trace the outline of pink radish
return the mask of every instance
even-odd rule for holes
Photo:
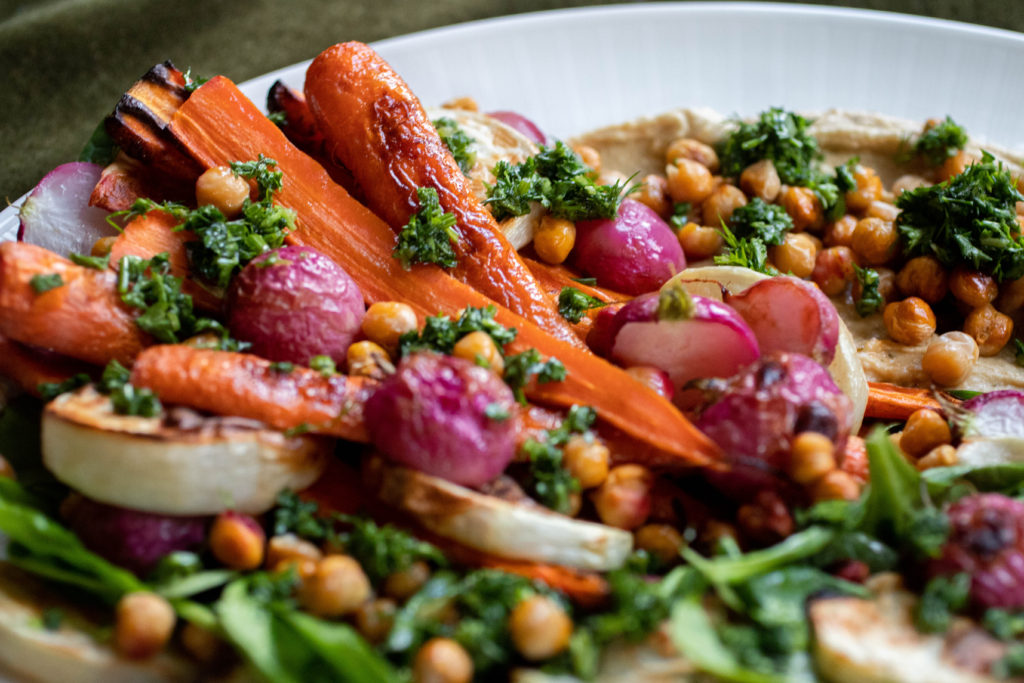
[[[72,252],[88,254],[96,241],[101,238],[118,234],[118,230],[106,221],[107,211],[88,205],[89,198],[100,177],[103,168],[95,164],[84,162],[73,162],[58,166],[40,181],[20,209],[19,240],[45,248],[62,255]]]
[[[789,276],[780,276],[760,281],[740,293],[726,296],[725,302],[739,313],[755,335],[762,353],[787,352],[804,354],[827,366],[834,357],[839,334],[839,318],[833,304],[814,284]]]
[[[507,111],[493,111],[486,114],[519,132],[537,144],[548,145],[548,139],[536,124],[526,117],[515,112]]]

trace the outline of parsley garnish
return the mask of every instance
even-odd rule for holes
[[[983,627],[1000,640],[1009,641],[1024,635],[1024,612],[1011,612],[996,608],[990,608],[984,613],[982,621]]]
[[[947,115],[944,120],[921,134],[913,146],[913,153],[924,159],[929,166],[935,167],[940,165],[955,154],[966,145],[968,138],[964,128],[955,122]]]
[[[284,374],[290,374],[295,368],[294,363],[286,361],[276,361],[269,364],[269,369],[273,372]]]
[[[499,402],[491,402],[485,408],[485,414],[489,419],[497,421],[503,421],[508,419],[511,415],[506,406]]]
[[[729,222],[730,229],[738,239],[758,239],[766,245],[778,245],[783,243],[786,233],[793,229],[793,223],[791,218],[781,206],[767,203],[756,197],[748,203],[734,210]]]
[[[940,633],[946,631],[953,615],[966,607],[970,591],[971,577],[966,573],[959,573],[949,577],[940,576],[932,579],[927,584],[915,611],[915,623],[919,631],[926,633]]]
[[[73,252],[69,254],[69,259],[75,264],[99,270],[105,270],[109,267],[110,253],[105,256],[94,256],[81,254]]]
[[[770,275],[778,275],[777,271],[767,263],[767,247],[761,239],[755,238],[739,239],[724,223],[720,229],[727,251],[714,257],[715,265],[731,265],[749,268]]]
[[[573,287],[563,287],[558,298],[558,309],[563,318],[573,323],[580,322],[588,310],[604,307],[608,304]]]
[[[685,225],[688,221],[688,215],[692,209],[692,204],[688,202],[674,203],[672,214],[668,221],[668,225],[674,232],[678,233]]]
[[[855,273],[860,287],[860,294],[855,303],[856,311],[861,317],[865,317],[880,310],[885,303],[878,289],[880,279],[877,270],[870,268],[862,268],[854,264]]]
[[[78,373],[60,382],[46,382],[38,384],[37,390],[44,401],[49,401],[64,393],[70,392],[75,390],[90,383],[91,379],[86,373]]]
[[[492,305],[483,308],[466,307],[455,322],[445,315],[428,316],[421,332],[411,331],[402,335],[399,340],[399,355],[403,357],[415,351],[430,350],[445,354],[451,354],[456,343],[464,336],[475,331],[483,331],[489,335],[500,350],[515,339],[517,333],[514,328],[506,328],[494,320],[496,313],[496,307]]]
[[[449,150],[464,174],[468,175],[476,159],[476,154],[471,150],[474,140],[460,128],[455,120],[447,117],[442,117],[432,122],[442,141]]]
[[[398,236],[398,241],[393,251],[393,256],[399,260],[404,268],[408,270],[413,263],[433,263],[445,268],[451,268],[457,266],[457,259],[451,243],[458,239],[458,235],[453,228],[457,222],[454,214],[442,212],[439,202],[437,192],[434,188],[416,188],[421,209],[411,217]]]
[[[591,407],[575,405],[569,409],[566,417],[558,428],[546,431],[543,441],[530,438],[522,445],[522,452],[527,456],[530,466],[528,480],[526,485],[533,498],[549,508],[564,514],[571,510],[571,495],[581,490],[579,482],[563,465],[563,453],[561,449],[573,434],[579,434],[588,440],[593,440],[593,435],[589,430],[596,418],[596,413]]]
[[[823,158],[817,142],[807,131],[810,121],[800,115],[775,107],[760,114],[757,121],[752,123],[740,122],[736,130],[721,144],[719,153],[722,175],[737,179],[744,169],[756,162],[766,159],[772,160],[782,182],[789,185],[807,186],[812,179],[814,163]]]
[[[147,388],[138,388],[129,383],[126,383],[111,393],[111,399],[115,413],[126,415],[134,415],[152,418],[158,416],[162,410],[162,406],[159,400],[153,392]]]
[[[521,404],[526,404],[524,389],[534,375],[539,383],[545,383],[563,381],[566,376],[566,368],[557,358],[552,358],[542,361],[539,352],[535,349],[529,349],[520,353],[507,357],[504,374],[504,381],[511,387],[516,398]]]
[[[909,257],[932,254],[947,268],[965,263],[1002,281],[1024,276],[1024,238],[1020,237],[1015,204],[1024,198],[1016,188],[1010,173],[988,153],[983,153],[983,160],[943,183],[904,192],[895,201],[901,211],[896,220],[896,226],[903,241],[905,254]]]
[[[286,111],[280,111],[272,112],[267,114],[267,119],[274,123],[274,124],[280,128],[285,126],[288,123]]]
[[[201,77],[193,77],[191,66],[184,72],[183,76],[185,83],[184,87],[187,93],[191,93],[209,80],[209,78]]]
[[[30,285],[37,294],[41,294],[61,286],[65,283],[59,273],[51,273],[49,274],[36,274],[30,280]]]
[[[318,355],[311,358],[309,362],[309,367],[314,370],[320,372],[321,376],[328,377],[337,374],[337,370],[336,365],[332,358],[326,355]]]

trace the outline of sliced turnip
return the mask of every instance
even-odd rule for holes
[[[779,276],[760,281],[738,294],[728,294],[724,301],[741,315],[754,333],[763,353],[782,352],[801,353],[827,366],[834,358],[839,335],[839,317],[831,301],[814,284],[789,276]]]
[[[89,198],[102,172],[102,168],[95,164],[83,162],[73,162],[58,166],[40,181],[20,209],[18,239],[50,250],[62,255],[72,252],[89,253],[94,243],[100,238],[117,234],[117,230],[107,222],[107,212],[102,209],[89,206]]]
[[[1024,439],[1024,392],[1013,390],[1003,390],[980,395],[963,403],[959,408],[964,415],[961,420],[965,438],[1015,437]]]

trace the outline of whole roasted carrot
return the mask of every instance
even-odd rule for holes
[[[930,390],[917,388],[909,388],[881,382],[868,382],[868,400],[864,417],[891,420],[907,420],[911,414],[920,409],[932,409],[940,412],[944,409]]]
[[[396,239],[389,226],[332,181],[321,166],[291,145],[280,131],[227,78],[215,77],[196,90],[173,117],[169,129],[184,148],[206,167],[222,165],[231,161],[255,159],[261,153],[274,159],[283,173],[283,187],[275,196],[276,202],[297,212],[296,230],[287,237],[290,242],[315,247],[340,264],[358,283],[368,303],[390,300],[405,301],[422,317],[439,313],[456,315],[467,306],[484,307],[495,303],[432,264],[404,270],[391,253]],[[636,452],[653,452],[674,465],[703,465],[720,459],[720,450],[666,400],[614,366],[588,352],[552,336],[533,323],[498,305],[497,322],[518,329],[518,337],[509,350],[516,352],[535,347],[541,354],[558,358],[567,367],[567,380],[528,389],[527,396],[564,409],[575,404],[593,406],[602,420],[622,431],[641,446]]]
[[[394,228],[399,230],[418,209],[417,187],[435,188],[442,208],[457,218],[454,249],[459,261],[451,273],[490,298],[530,320],[565,342],[581,344],[569,325],[558,314],[555,303],[534,278],[487,209],[476,199],[472,187],[434,128],[416,96],[383,59],[363,43],[351,42],[333,46],[316,57],[307,71],[305,86],[307,100],[324,138],[328,154],[346,164],[360,185],[368,206]]]
[[[0,335],[0,374],[13,380],[25,391],[35,396],[40,396],[40,384],[60,383],[79,373],[88,373],[96,368],[71,359],[53,354],[42,354]]]
[[[163,402],[187,406],[221,415],[243,417],[258,420],[278,429],[301,429],[354,441],[369,441],[363,420],[363,405],[376,383],[370,379],[337,375],[328,377],[308,368],[296,367],[284,372],[267,360],[254,355],[195,348],[187,345],[156,345],[139,355],[132,370],[131,381],[134,385],[151,389]]]
[[[113,359],[128,365],[150,340],[134,323],[137,311],[122,303],[117,292],[115,274],[78,265],[44,248],[24,243],[4,242],[0,247],[0,333],[16,341],[47,349],[97,365],[103,365]],[[43,291],[43,285],[49,280],[54,287]]]
[[[559,302],[561,313],[561,303],[559,298],[564,288],[571,287],[606,304],[618,302],[625,302],[633,297],[594,286],[581,283],[572,278],[579,276],[566,267],[558,265],[550,265],[523,256],[523,263],[528,267],[542,287],[547,291],[552,298]],[[594,319],[601,310],[601,306],[595,306],[584,312],[583,316],[577,323],[573,323],[573,328],[578,337],[584,342],[593,326]]]

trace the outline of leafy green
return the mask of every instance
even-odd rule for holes
[[[458,262],[451,242],[458,240],[458,233],[453,229],[457,221],[454,214],[443,212],[440,206],[437,191],[433,188],[417,188],[420,210],[411,217],[399,234],[397,243],[393,251],[393,256],[399,260],[405,269],[416,263],[425,264],[429,263],[436,264],[444,268],[454,268]]]
[[[11,399],[0,413],[0,444],[3,456],[14,470],[18,483],[28,496],[47,510],[54,510],[67,495],[68,488],[56,479],[42,461],[41,452],[41,403],[28,395],[23,395]]]
[[[109,252],[106,256],[97,256],[85,255],[72,252],[69,255],[69,259],[75,264],[99,270],[106,270],[109,266],[110,256]]]
[[[274,124],[280,128],[284,128],[288,123],[287,113],[282,110],[281,111],[269,112],[267,115],[267,119],[274,123]]]
[[[991,608],[985,611],[982,620],[983,627],[999,639],[1005,641],[1009,641],[1024,635],[1024,612],[1011,612],[1001,609]]]
[[[808,132],[810,121],[799,115],[774,107],[760,114],[757,121],[752,123],[740,122],[735,130],[721,144],[719,152],[722,175],[736,179],[747,166],[767,158],[772,161],[782,182],[789,185],[807,186],[812,177],[815,163],[823,157],[817,142]]]
[[[40,383],[37,388],[41,398],[45,401],[49,401],[64,393],[70,392],[75,390],[90,383],[91,379],[86,373],[78,373],[66,379],[59,382],[48,382]]]
[[[860,294],[855,303],[856,311],[862,318],[879,311],[885,303],[879,291],[879,285],[880,279],[879,274],[874,268],[862,268],[854,264],[855,274],[860,286]]]
[[[30,280],[30,285],[36,294],[41,294],[64,285],[63,277],[58,273],[50,273],[48,274],[34,274]]]
[[[980,395],[986,392],[967,390],[947,390],[946,393],[958,400],[965,401]]]
[[[1004,657],[992,665],[991,673],[998,678],[1009,678],[1017,676],[1024,675],[1024,643],[1017,642],[1010,644]]]
[[[682,202],[680,203],[674,203],[672,213],[668,221],[669,226],[673,231],[677,233],[685,226],[688,221],[688,215],[692,209],[692,204],[688,202]]]
[[[714,257],[715,265],[730,265],[748,268],[769,275],[778,275],[777,270],[767,264],[768,253],[767,247],[763,241],[757,238],[741,239],[735,236],[727,226],[722,225],[720,231],[726,246],[725,252]]]
[[[749,552],[737,557],[705,558],[687,546],[682,549],[683,557],[713,584],[737,584],[804,559],[810,558],[825,548],[837,536],[835,531],[819,526],[813,526],[792,535],[781,542],[766,549]]]
[[[101,121],[93,131],[79,155],[76,161],[93,163],[102,166],[106,166],[113,162],[119,152],[119,148],[106,130],[105,121]]]
[[[1011,173],[987,153],[983,153],[983,160],[943,183],[904,192],[895,201],[901,211],[895,222],[907,256],[934,255],[947,269],[962,264],[991,275],[1000,281],[1024,277],[1024,239],[1021,235],[1015,207],[1024,197],[1016,188]]]
[[[448,149],[464,174],[468,175],[476,159],[476,155],[471,148],[474,143],[473,139],[460,128],[455,120],[447,117],[442,117],[432,122],[442,141]]]
[[[529,463],[529,471],[525,487],[532,497],[547,507],[562,513],[568,513],[571,509],[571,495],[580,491],[579,481],[564,467],[562,448],[573,434],[579,434],[589,441],[595,438],[589,430],[596,418],[596,412],[590,407],[574,405],[570,409],[566,418],[558,428],[546,431],[543,440],[531,438],[526,440],[521,449]]]
[[[154,393],[149,388],[139,388],[127,383],[111,392],[111,399],[114,410],[117,414],[150,417],[157,417],[162,412],[162,404]]]
[[[922,133],[913,146],[913,153],[924,159],[929,166],[935,167],[940,165],[955,154],[966,145],[968,139],[965,129],[954,121],[947,115],[943,121]]]
[[[735,209],[729,221],[729,228],[738,239],[745,240],[757,239],[766,245],[780,245],[784,240],[785,234],[793,229],[793,223],[791,218],[781,206],[767,203],[756,197],[745,205]]]
[[[530,349],[507,357],[505,363],[504,380],[512,389],[518,401],[522,404],[526,404],[524,389],[534,376],[539,383],[559,382],[564,380],[566,376],[565,366],[556,358],[541,359],[539,352],[535,349]]]
[[[320,516],[317,502],[302,500],[293,491],[285,490],[278,495],[273,513],[273,520],[271,526],[273,536],[282,535],[292,533],[300,537],[314,541],[328,540],[333,529],[333,522],[329,516]]]
[[[969,574],[962,572],[948,577],[944,576],[935,577],[928,582],[915,609],[915,624],[919,631],[926,633],[942,633],[947,630],[954,614],[963,610],[967,605],[970,592],[971,578]]]
[[[561,316],[570,322],[575,323],[580,322],[588,310],[604,307],[608,304],[573,287],[563,287],[558,298],[558,309]]]
[[[331,357],[326,355],[316,355],[311,358],[309,362],[309,368],[318,371],[323,377],[329,377],[337,374],[337,368],[335,363]]]
[[[411,331],[402,335],[399,340],[399,355],[403,357],[415,351],[429,350],[451,355],[456,343],[463,337],[475,331],[482,331],[488,334],[500,350],[515,339],[517,333],[515,328],[506,328],[494,320],[497,310],[493,304],[482,308],[467,307],[462,311],[458,319],[453,322],[447,315],[427,316],[421,332]]]

